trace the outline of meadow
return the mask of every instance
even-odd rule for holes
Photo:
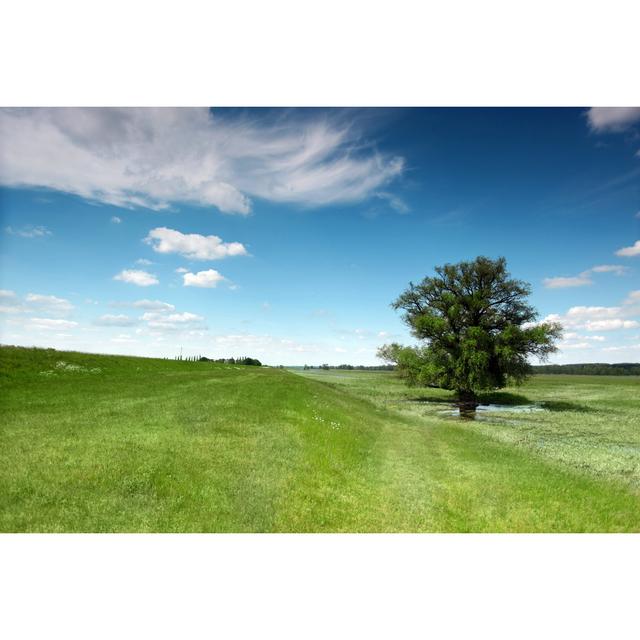
[[[640,377],[539,375],[522,387],[486,395],[484,401],[507,405],[506,411],[479,413],[477,420],[467,421],[451,415],[451,394],[439,389],[408,389],[393,373],[292,370],[1,347],[0,356],[0,532],[635,532],[640,531]],[[531,403],[539,410],[523,413],[509,408]]]

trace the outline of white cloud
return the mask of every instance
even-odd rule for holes
[[[550,314],[543,321],[559,322],[565,330],[584,329],[588,331],[602,331],[625,330],[639,327],[640,323],[635,319],[640,313],[640,309],[632,305],[636,301],[628,297],[629,305],[611,307],[593,306],[579,306],[571,307],[564,315],[558,314]],[[565,340],[570,339],[578,334],[570,333],[565,335]]]
[[[43,318],[31,318],[29,321],[30,326],[37,329],[55,330],[66,329],[70,329],[78,326],[78,322],[61,319]]]
[[[19,303],[17,304],[0,304],[0,313],[7,314],[16,314],[23,313],[26,309]]]
[[[579,322],[595,318],[598,319],[615,317],[620,314],[621,308],[617,307],[587,306],[576,306],[570,308],[567,313],[567,317]]]
[[[633,320],[625,320],[617,318],[616,319],[596,320],[586,322],[584,326],[588,331],[606,331],[620,329],[630,329],[640,327],[640,322]]]
[[[130,326],[137,324],[137,320],[126,315],[122,314],[105,314],[96,319],[95,324],[102,326],[117,326],[121,327]]]
[[[31,306],[34,306],[50,314],[59,315],[66,315],[74,309],[74,305],[68,300],[51,295],[28,293],[24,300]]]
[[[140,286],[149,286],[158,284],[159,282],[155,275],[154,275],[142,270],[123,270],[113,278],[113,279]]]
[[[218,335],[213,338],[215,344],[223,350],[224,354],[235,357],[251,354],[256,355],[268,354],[272,357],[280,358],[288,354],[319,353],[321,350],[318,344],[310,343],[304,343],[286,338],[280,338],[269,335],[236,334]]]
[[[626,274],[629,272],[629,268],[625,266],[621,265],[599,265],[594,267],[589,271],[596,273],[613,273],[616,275],[621,276]]]
[[[157,209],[167,208],[171,202],[192,202],[228,213],[246,214],[250,212],[252,197],[311,206],[362,200],[378,192],[403,173],[404,159],[377,152],[365,139],[343,111],[319,116],[312,113],[281,112],[278,117],[250,118],[213,114],[207,108],[92,108],[31,108],[0,111],[0,163],[2,184],[10,186],[38,186],[51,188],[110,204],[128,207],[142,206]]]
[[[616,255],[626,257],[631,257],[640,255],[640,240],[637,240],[632,246],[628,247],[624,247],[616,251]]]
[[[155,252],[166,254],[171,253],[177,253],[187,258],[197,260],[216,260],[231,256],[237,256],[248,255],[245,247],[239,242],[224,243],[219,237],[214,235],[206,236],[195,234],[184,234],[178,231],[164,227],[159,227],[150,231],[144,242],[151,245]]]
[[[134,338],[133,338],[128,334],[120,334],[112,338],[111,337],[111,342],[119,344],[126,344],[135,343],[138,341]]]
[[[175,269],[175,273],[181,274],[186,273],[189,271],[188,269],[183,267],[180,267]]]
[[[8,234],[28,238],[44,237],[51,235],[53,233],[43,226],[26,225],[20,229],[15,229],[9,226],[5,230]]]
[[[410,209],[408,205],[400,198],[391,193],[385,192],[376,192],[375,196],[388,202],[389,206],[393,209],[398,213],[403,214],[409,212]]]
[[[15,299],[16,295],[14,291],[8,290],[0,289],[0,299]]]
[[[585,272],[579,276],[571,277],[560,277],[544,278],[543,283],[546,288],[565,288],[583,286],[594,284]]]
[[[636,290],[629,293],[623,304],[628,305],[636,304],[640,304],[640,290]]]
[[[136,264],[138,264],[144,266],[149,266],[155,263],[147,259],[141,258],[136,260]]]
[[[594,107],[588,110],[587,115],[589,125],[593,131],[600,133],[607,132],[617,132],[625,130],[636,123],[640,122],[640,107]]]
[[[171,311],[175,310],[175,306],[169,303],[157,300],[142,299],[131,303],[131,306],[148,310],[160,310]]]
[[[170,330],[204,328],[204,317],[188,312],[167,314],[160,312],[145,312],[141,319],[146,322],[149,327],[153,329]]]
[[[633,351],[640,350],[640,343],[636,344],[615,346],[602,348],[602,352],[621,352],[628,353],[633,350]]]
[[[608,265],[597,265],[580,273],[578,276],[545,278],[542,282],[546,288],[566,288],[584,286],[594,284],[591,278],[591,274],[596,273],[612,273],[618,276],[622,276],[629,272],[629,268],[622,265]]]
[[[120,217],[116,216],[112,216],[110,220],[110,221],[115,224],[119,224],[123,221],[122,220]]]
[[[189,286],[205,288],[215,288],[217,284],[225,279],[218,271],[211,269],[208,270],[202,271],[195,273],[196,274],[188,272],[183,275],[184,286]]]

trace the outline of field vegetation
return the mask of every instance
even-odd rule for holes
[[[464,421],[452,416],[451,393],[435,389],[409,389],[390,372],[298,370],[72,353],[47,350],[4,347],[0,351],[0,530],[7,532],[419,532],[640,531],[640,393],[639,377],[538,376],[521,388],[483,396],[481,400],[515,405],[536,404],[542,410],[526,413],[507,411],[479,413],[476,420]]]

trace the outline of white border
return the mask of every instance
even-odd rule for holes
[[[108,3],[83,0],[6,0],[1,13],[0,58],[3,62],[0,105],[82,105],[331,106],[514,105],[551,106],[640,105],[637,75],[639,9],[634,0],[563,2],[556,0],[458,0],[438,1],[325,0],[318,2],[295,0],[243,0],[207,2],[202,0],[112,0]]]
[[[187,535],[6,535],[1,539],[0,637],[9,638],[208,638],[423,638],[621,638],[637,627],[637,577],[640,573],[637,535]]]
[[[638,106],[638,3],[624,0],[570,2],[494,0],[437,2],[325,0],[321,3],[287,0],[218,2],[117,0],[103,3],[75,0],[10,0],[2,6],[0,105],[299,105],[388,106],[437,105]],[[439,536],[75,536],[0,535],[0,636],[8,638],[266,638],[396,638],[432,636],[436,638],[617,638],[637,629],[638,536]]]

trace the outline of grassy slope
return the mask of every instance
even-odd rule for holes
[[[395,384],[391,377],[345,387],[275,369],[269,369],[4,348],[0,350],[0,531],[636,531],[640,530],[640,498],[635,488],[613,476],[586,473],[553,458],[546,459],[474,425],[462,424],[416,410],[384,405],[379,396]],[[60,360],[83,368],[75,371],[55,368]]]

